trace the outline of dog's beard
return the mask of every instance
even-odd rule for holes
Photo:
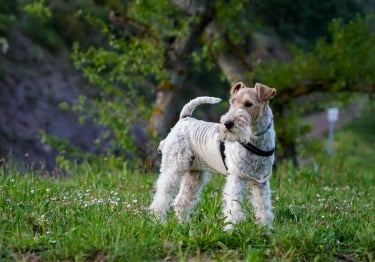
[[[232,142],[237,141],[244,142],[248,142],[249,139],[251,134],[250,128],[250,124],[251,120],[244,114],[243,115],[241,111],[237,111],[235,115],[237,116],[235,118],[231,117],[232,113],[229,112],[221,117],[220,134],[222,141],[226,140]],[[225,126],[225,122],[229,121],[233,122],[233,126],[229,129]]]

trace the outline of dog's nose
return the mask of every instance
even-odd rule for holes
[[[224,124],[225,127],[229,130],[233,128],[234,124],[234,122],[232,121],[226,121]]]

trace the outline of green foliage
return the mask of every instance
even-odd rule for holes
[[[187,33],[187,26],[192,18],[181,19],[183,15],[175,6],[168,1],[159,1],[157,5],[154,0],[146,0],[142,1],[129,1],[127,4],[127,11],[126,15],[130,18],[140,22],[144,24],[153,36],[160,41],[167,41],[170,37],[174,37],[183,35]]]
[[[345,24],[341,20],[337,19],[332,22],[330,26],[330,40],[324,39],[320,39],[317,43],[314,49],[310,52],[305,52],[294,47],[294,59],[290,62],[286,62],[274,61],[270,63],[258,64],[254,71],[255,79],[262,81],[267,81],[269,85],[277,87],[281,90],[301,86],[305,84],[324,83],[329,86],[330,90],[335,91],[344,90],[349,87],[354,87],[358,85],[367,86],[375,82],[374,76],[371,72],[375,65],[374,53],[375,45],[375,36],[371,31],[369,27],[369,22],[359,17]],[[318,91],[328,91],[326,90],[315,90]]]
[[[362,135],[375,132],[373,122],[360,120],[338,134],[336,142],[336,151],[340,153],[329,158],[323,153],[316,155],[315,167],[294,168],[286,162],[279,165],[271,180],[275,218],[274,229],[270,231],[254,225],[251,207],[246,203],[244,207],[250,219],[237,225],[233,231],[222,232],[221,197],[225,177],[214,175],[202,192],[202,198],[193,214],[190,222],[179,224],[172,211],[167,224],[160,224],[149,214],[148,207],[151,201],[156,176],[131,170],[123,166],[118,169],[110,169],[99,163],[90,165],[86,164],[71,167],[71,176],[51,178],[31,171],[21,172],[8,164],[3,162],[0,171],[0,209],[1,213],[0,240],[2,260],[28,260],[37,259],[50,261],[69,260],[108,260],[151,261],[167,259],[174,260],[261,261],[336,261],[339,256],[358,261],[373,261],[375,245],[373,218],[375,214],[375,206],[373,200],[374,182],[374,155],[365,152],[372,152],[374,136]],[[357,142],[359,137],[364,140],[346,152],[347,146]]]
[[[59,34],[50,24],[53,17],[50,9],[46,4],[44,0],[35,0],[31,1],[19,1],[19,7],[24,11],[19,13],[18,23],[24,32],[35,41],[43,46],[47,48],[51,51],[57,53],[65,50],[64,42]]]
[[[166,78],[164,63],[164,55],[165,45],[169,38],[184,34],[186,30],[187,21],[183,19],[176,19],[178,12],[167,0],[157,5],[150,1],[135,1],[126,3],[122,10],[117,4],[118,11],[127,19],[133,21],[143,28],[140,32],[134,32],[125,28],[113,28],[102,20],[86,13],[81,16],[95,28],[100,28],[107,44],[98,47],[92,46],[85,48],[78,43],[74,45],[72,56],[75,66],[83,71],[84,75],[101,89],[92,103],[85,103],[89,100],[83,99],[72,108],[76,111],[94,118],[97,123],[109,128],[110,132],[106,131],[103,137],[97,139],[97,143],[109,139],[111,146],[108,151],[122,149],[137,155],[137,149],[134,145],[134,135],[131,129],[150,115],[152,109],[149,105],[148,97],[156,92],[148,87],[154,86]]]
[[[15,17],[13,15],[9,15],[3,14],[0,13],[0,36],[7,36],[10,32],[13,25],[15,21]]]
[[[40,0],[35,2],[27,3],[23,6],[23,10],[33,17],[34,17],[43,21],[44,23],[49,21],[51,19],[52,15],[51,10],[45,6],[45,2],[44,0]]]
[[[236,1],[234,0],[228,1],[220,0],[215,2],[215,9],[217,22],[220,29],[228,38],[230,42],[234,45],[243,45],[247,39],[251,36],[252,31],[251,30],[252,27],[249,18],[247,10],[248,6],[251,1],[247,0]],[[227,7],[230,6],[230,8]]]
[[[342,100],[350,98],[348,97],[340,96],[336,93],[343,92],[366,92],[375,82],[375,77],[371,70],[375,67],[375,34],[370,30],[373,20],[370,16],[366,19],[359,17],[345,24],[339,19],[334,20],[329,27],[330,34],[328,39],[319,39],[316,44],[313,50],[306,52],[298,48],[294,47],[294,56],[291,62],[274,61],[257,64],[254,69],[253,74],[254,81],[263,82],[278,89],[280,95],[272,101],[276,116],[281,112],[278,108],[284,108],[283,115],[279,115],[276,120],[278,137],[283,139],[292,143],[297,138],[306,133],[309,129],[305,126],[301,126],[299,121],[300,115],[314,103],[298,103],[294,100],[299,96],[303,96],[315,92],[325,92],[331,94],[335,94],[335,100]],[[281,146],[279,150],[284,150]]]
[[[90,47],[84,50],[82,50],[77,42],[74,46],[72,56],[75,66],[83,71],[84,75],[93,83],[100,87],[101,91],[97,94],[95,99],[89,102],[86,98],[81,97],[76,105],[73,106],[73,110],[82,114],[82,119],[89,117],[94,119],[97,123],[112,130],[104,132],[102,137],[96,141],[101,144],[101,140],[110,140],[111,147],[107,150],[112,153],[113,150],[124,149],[128,152],[136,153],[136,148],[134,145],[134,135],[132,131],[134,124],[138,123],[147,117],[151,113],[151,109],[145,100],[145,96],[153,90],[148,89],[149,81],[153,78],[159,80],[164,77],[163,66],[163,57],[161,51],[150,39],[142,38],[134,38],[126,39],[117,37],[113,35],[109,27],[101,21],[87,15],[86,18],[91,23],[101,27],[103,34],[106,38],[108,43],[105,48],[101,47]]]
[[[14,24],[16,19],[16,15],[18,11],[16,2],[12,1],[1,1],[0,4],[0,39],[2,35],[3,36],[8,36]]]
[[[89,26],[76,15],[77,10],[83,9],[95,16],[103,19],[108,16],[108,7],[101,3],[95,3],[99,1],[90,0],[86,1],[72,0],[57,0],[53,1],[37,0],[26,1],[26,0],[19,1],[2,1],[0,4],[0,34],[4,27],[8,33],[13,22],[19,26],[21,30],[38,43],[56,53],[64,51],[74,42],[78,40],[85,41],[85,45],[100,42],[100,37],[97,33],[92,31]],[[4,12],[5,18],[1,17]]]
[[[102,87],[104,92],[108,94],[117,95],[125,91],[121,88],[117,88],[113,85],[135,86],[136,84],[143,85],[148,82],[147,76],[152,75],[160,79],[163,76],[162,67],[163,58],[158,49],[149,42],[137,39],[126,41],[119,39],[112,35],[108,34],[108,48],[101,48],[91,47],[84,51],[80,50],[78,43],[74,47],[72,57],[77,68],[82,70],[87,78],[92,82]],[[150,59],[156,63],[147,63],[146,59]],[[108,28],[104,28],[104,32],[108,32]]]
[[[268,27],[282,37],[293,42],[310,46],[318,38],[327,34],[328,24],[335,18],[339,17],[345,21],[349,21],[357,14],[362,13],[362,8],[359,2],[354,0],[346,0],[342,1],[330,0],[299,0],[291,2],[287,0],[271,0],[263,1],[261,0],[251,1],[251,6],[249,9],[252,21],[259,21],[263,27]]]
[[[89,13],[94,17],[105,20],[108,16],[109,10],[109,5],[101,2],[112,2],[110,1],[100,1],[88,0],[84,1],[76,0],[53,0],[48,6],[51,10],[53,14],[51,21],[51,25],[60,35],[64,40],[65,43],[70,49],[76,41],[82,42],[85,47],[91,45],[98,45],[102,44],[102,37],[100,33],[100,29],[91,27],[79,14],[84,10],[85,13]]]

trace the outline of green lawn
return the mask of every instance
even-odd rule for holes
[[[251,207],[246,204],[250,219],[229,232],[222,232],[223,220],[221,214],[221,193],[224,177],[214,174],[211,181],[206,187],[190,223],[178,224],[171,211],[169,223],[160,226],[148,213],[147,208],[151,200],[156,175],[123,169],[119,171],[85,165],[74,168],[70,176],[53,178],[29,172],[19,172],[4,163],[0,170],[0,236],[0,261],[98,261],[106,259],[110,261],[174,261],[178,260],[187,261],[239,261],[374,261],[375,253],[375,157],[373,147],[375,143],[375,127],[373,119],[369,127],[363,128],[364,124],[358,121],[354,124],[343,129],[336,137],[336,155],[330,158],[321,153],[316,157],[314,165],[296,168],[286,163],[279,164],[271,182],[275,219],[274,227],[272,231],[253,225]]]

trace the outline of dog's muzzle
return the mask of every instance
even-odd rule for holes
[[[227,129],[230,131],[234,126],[234,122],[232,121],[226,121],[224,124],[224,125],[226,128]]]

